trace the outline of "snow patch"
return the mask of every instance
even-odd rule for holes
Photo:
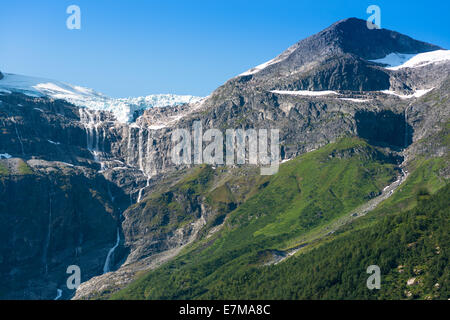
[[[306,96],[342,96],[341,94],[335,91],[326,90],[322,91],[311,91],[305,90],[293,91],[279,90],[270,91],[272,92],[272,93],[285,95]],[[361,102],[359,103],[371,101],[372,99],[350,98],[344,98],[346,97],[340,98],[338,97],[337,99],[346,101],[359,102]]]
[[[395,53],[391,53],[389,54],[383,58],[374,60],[368,60],[372,62],[388,65],[387,66],[388,68],[400,66],[418,54],[409,54]]]
[[[1,154],[0,155],[0,159],[4,158],[5,159],[9,159],[13,157],[9,154],[7,153],[3,153]]]
[[[301,90],[295,91],[277,90],[272,90],[274,91],[269,91],[276,94],[295,95],[300,96],[317,96],[334,95],[338,95],[340,94],[334,91],[325,90],[323,91],[315,91]]]
[[[70,163],[64,162],[59,161],[58,163],[59,163],[66,166],[73,167],[74,167],[74,165]]]
[[[392,53],[381,59],[373,60],[369,60],[373,62],[387,64],[386,69],[393,70],[397,70],[405,68],[416,68],[425,66],[430,64],[437,63],[444,63],[450,61],[450,50],[437,50],[418,54],[408,54]]]
[[[9,94],[13,93],[11,91],[1,88],[0,89],[0,93],[2,93],[3,94],[4,93]]]
[[[150,130],[158,130],[162,129],[166,127],[167,126],[162,124],[160,125],[152,125],[148,127],[146,127]]]
[[[434,87],[429,89],[424,89],[416,90],[413,94],[409,95],[403,95],[391,90],[383,90],[379,92],[381,92],[385,94],[393,95],[398,97],[401,99],[419,98],[420,97],[426,94],[432,90],[434,89]]]
[[[368,102],[372,100],[373,99],[366,99],[350,98],[338,98],[338,99],[347,101],[358,102]]]

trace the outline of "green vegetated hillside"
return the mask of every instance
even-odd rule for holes
[[[9,174],[9,172],[8,168],[1,163],[0,164],[0,176],[4,176]]]
[[[423,299],[448,299],[450,295],[449,281],[450,275],[448,266],[449,262],[448,246],[449,240],[449,231],[450,184],[434,195],[423,193],[417,195],[418,205],[413,209],[404,212],[394,213],[375,224],[351,233],[347,233],[315,249],[274,266],[266,267],[249,266],[229,273],[206,286],[207,290],[195,297],[211,299],[392,299],[418,298]],[[365,272],[367,267],[374,264],[381,268],[381,290],[368,290],[366,284],[369,275]],[[152,289],[147,289],[144,293],[152,293]]]
[[[448,205],[445,198],[448,188],[435,195],[431,194],[446,184],[432,173],[442,167],[438,160],[430,159],[420,162],[396,196],[390,198],[371,214],[337,230],[331,228],[335,220],[344,217],[364,203],[380,194],[381,190],[400,175],[394,159],[358,138],[345,138],[338,142],[301,156],[282,165],[278,174],[255,182],[254,187],[245,192],[253,194],[228,215],[221,230],[214,234],[204,233],[203,238],[185,250],[175,260],[148,273],[111,297],[117,299],[235,299],[362,298],[417,297],[445,297],[448,277],[446,266],[446,231],[448,227]],[[371,291],[366,288],[366,268],[373,264],[380,265],[382,272],[382,290]],[[329,235],[311,243],[300,241],[322,229],[330,230]],[[292,257],[276,264],[282,258],[301,246],[305,246]],[[406,281],[417,273],[416,285],[406,288]],[[223,188],[219,195],[225,204],[231,195]],[[422,185],[416,189],[419,179]]]

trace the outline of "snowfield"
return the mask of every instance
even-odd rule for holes
[[[425,66],[430,64],[437,63],[444,63],[450,61],[450,50],[438,50],[434,51],[417,54],[410,54],[392,53],[381,59],[373,60],[368,60],[373,62],[385,64],[387,65],[386,69],[393,70],[397,70],[405,68],[416,68]]]
[[[0,93],[20,92],[32,97],[48,97],[65,100],[77,106],[95,110],[111,111],[118,121],[124,123],[132,121],[134,112],[155,107],[173,106],[188,103],[197,102],[203,98],[189,95],[158,94],[139,97],[125,98],[111,98],[91,89],[48,79],[5,73],[3,78],[0,82]]]

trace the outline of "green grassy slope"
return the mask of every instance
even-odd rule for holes
[[[290,161],[280,167],[279,173],[255,184],[252,196],[235,210],[229,214],[221,231],[209,237],[205,237],[196,243],[173,261],[147,274],[112,297],[120,299],[188,299],[204,297],[225,297],[224,293],[218,294],[216,290],[236,275],[263,269],[270,249],[283,249],[293,244],[292,240],[318,227],[325,226],[378,194],[387,184],[396,179],[397,173],[392,161],[379,151],[362,140],[355,138],[345,138],[340,141]],[[230,195],[226,190],[220,190],[215,196],[219,199],[229,199]],[[239,295],[226,297],[241,298]],[[231,282],[226,286],[234,286]]]
[[[0,164],[0,176],[5,176],[9,174],[9,171],[7,167],[1,163]]]
[[[417,195],[418,206],[413,209],[391,215],[373,225],[342,236],[302,255],[297,256],[277,265],[269,267],[254,267],[239,271],[214,283],[199,297],[207,299],[404,299],[408,298],[431,299],[448,299],[450,295],[450,286],[449,251],[450,185],[448,185],[432,196],[421,193]],[[369,276],[366,272],[366,267],[375,264],[381,268],[381,290],[367,290],[366,281]],[[407,281],[414,278],[414,284],[407,286]]]

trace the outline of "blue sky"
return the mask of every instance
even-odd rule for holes
[[[398,31],[414,38],[450,48],[450,30],[447,19],[450,8],[449,1],[436,0],[418,1],[355,1],[249,0],[123,0],[16,0],[2,2],[0,8],[0,71],[44,77],[89,87],[114,97],[124,97],[160,93],[207,95],[230,78],[254,66],[271,59],[296,42],[325,28],[337,20],[350,17],[367,18],[366,8],[373,3],[381,8],[381,27]],[[81,8],[81,30],[67,30],[66,25],[66,8],[73,3]]]

